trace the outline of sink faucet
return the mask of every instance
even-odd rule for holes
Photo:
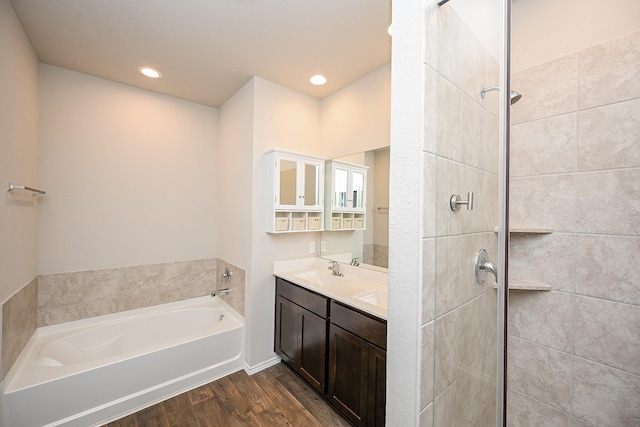
[[[330,260],[331,266],[328,267],[328,269],[332,271],[334,275],[342,277],[343,275],[344,274],[340,272],[340,266],[338,262],[336,261]]]
[[[352,259],[350,264],[354,266],[359,266],[360,264],[359,258],[357,257],[356,257]]]

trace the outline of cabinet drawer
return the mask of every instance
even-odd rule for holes
[[[325,319],[327,318],[327,312],[328,302],[327,298],[298,286],[276,276],[276,290],[277,294],[299,305]]]
[[[330,322],[343,328],[381,348],[386,350],[387,336],[387,326],[385,321],[355,310],[332,300],[331,299],[330,312]]]

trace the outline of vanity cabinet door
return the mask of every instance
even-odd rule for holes
[[[385,427],[386,386],[386,351],[371,345],[369,347],[368,379],[369,377],[368,386],[369,393],[368,398],[368,420],[367,425],[374,427]]]
[[[330,306],[329,351],[327,397],[336,409],[355,425],[376,427],[385,425],[386,383],[386,322],[332,300]]]
[[[276,301],[275,352],[295,371],[320,393],[325,394],[326,375],[327,325],[326,315],[327,307],[327,299],[319,295],[292,284],[277,277],[276,283],[277,295]]]
[[[366,426],[368,408],[367,404],[368,386],[369,345],[366,341],[351,333],[333,324],[330,324],[330,345],[328,387],[328,398],[334,407],[356,426]]]

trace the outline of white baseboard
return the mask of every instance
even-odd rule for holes
[[[248,375],[252,375],[263,370],[280,363],[281,359],[278,355],[273,358],[258,364],[254,366],[249,366],[245,361],[244,367],[245,373],[246,371]]]

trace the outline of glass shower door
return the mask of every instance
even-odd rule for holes
[[[487,426],[502,425],[502,378],[504,342],[504,318],[498,315],[504,293],[496,283],[492,268],[499,278],[504,272],[505,235],[503,231],[506,215],[499,215],[499,207],[506,202],[500,195],[504,167],[499,160],[507,155],[499,146],[505,136],[499,130],[504,125],[505,101],[501,87],[505,87],[504,76],[508,67],[501,66],[501,39],[504,35],[503,14],[506,0],[469,1],[465,0],[450,0],[427,8],[426,68],[425,77],[426,103],[426,142],[435,155],[431,158],[435,169],[436,204],[435,247],[434,371],[433,382],[433,425],[438,426]],[[486,250],[486,268],[478,270],[484,281],[476,279],[476,260],[481,249]]]

